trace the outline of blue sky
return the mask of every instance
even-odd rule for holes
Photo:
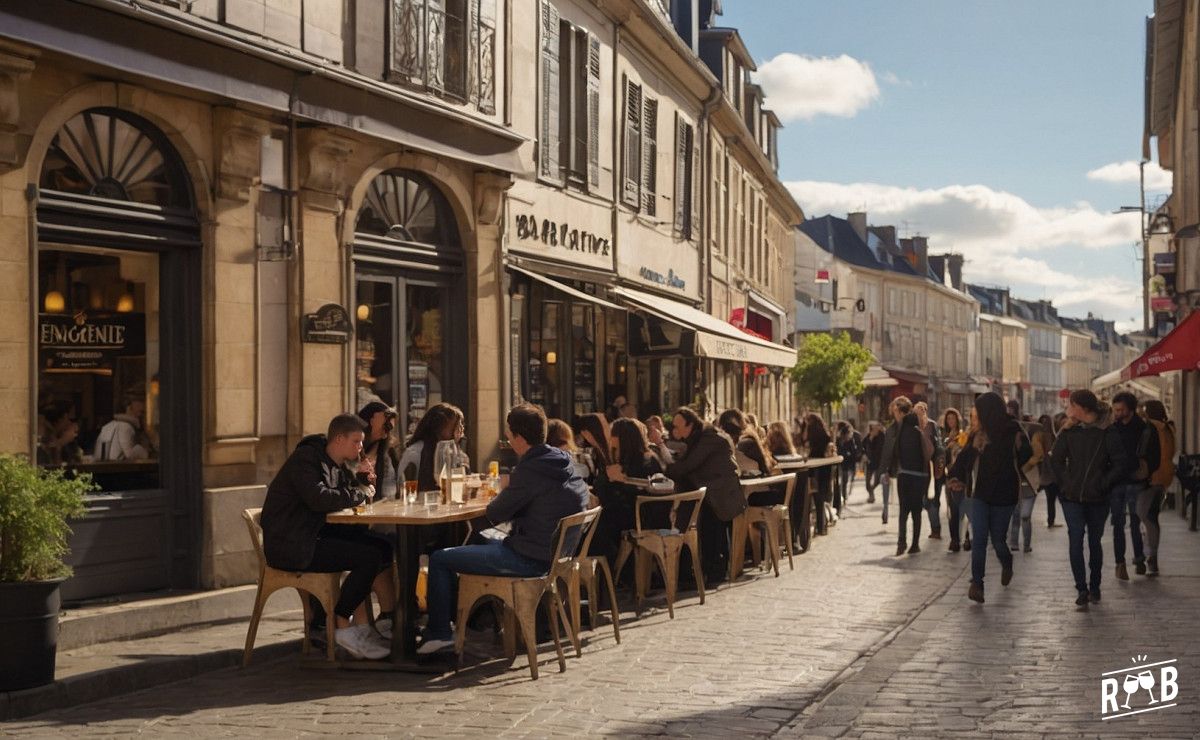
[[[780,139],[781,174],[809,216],[865,209],[873,224],[895,223],[903,232],[929,235],[932,251],[962,251],[968,258],[968,280],[1009,285],[1022,297],[1053,299],[1065,314],[1097,313],[1125,324],[1140,323],[1140,264],[1136,261],[1137,215],[1111,215],[1119,207],[1138,203],[1136,164],[1141,152],[1145,18],[1154,8],[1150,0],[959,1],[943,0],[725,0],[721,24],[738,28],[758,65],[768,104],[786,120]],[[1149,179],[1161,191],[1164,174],[1151,168]]]

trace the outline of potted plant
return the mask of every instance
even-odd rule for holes
[[[68,518],[83,515],[85,494],[95,488],[89,474],[73,475],[62,469],[43,469],[21,457],[0,453],[0,622],[5,626],[0,632],[0,691],[12,691],[53,682],[58,629],[59,586],[72,572],[62,559],[67,552]]]

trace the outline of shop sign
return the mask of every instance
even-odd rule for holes
[[[38,320],[39,364],[43,370],[72,371],[111,371],[118,357],[145,355],[145,313],[90,312],[81,310],[73,314],[41,313]]]
[[[644,266],[639,269],[639,276],[646,280],[663,286],[680,290],[685,290],[685,281],[674,273],[673,269],[669,269],[665,276],[658,272]]]
[[[609,239],[575,228],[565,222],[557,222],[547,219],[538,219],[535,215],[526,214],[516,216],[516,238],[520,241],[532,241],[539,242],[551,247],[558,247],[587,254],[606,256],[610,254],[611,244]]]
[[[349,316],[345,308],[337,304],[326,304],[313,313],[302,316],[301,333],[302,341],[308,343],[337,344],[344,344],[348,342],[352,332]]]

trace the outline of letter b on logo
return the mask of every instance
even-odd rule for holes
[[[1177,685],[1178,671],[1174,666],[1166,666],[1161,669],[1160,676],[1160,680],[1161,692],[1160,701],[1165,702],[1172,701],[1178,696],[1178,683]]]

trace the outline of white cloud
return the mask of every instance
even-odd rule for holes
[[[837,57],[816,57],[785,52],[761,64],[754,76],[755,81],[763,87],[768,107],[777,113],[782,121],[808,120],[821,115],[852,117],[879,97],[880,91],[875,75],[868,64],[844,54]]]
[[[1132,160],[1111,163],[1087,172],[1087,178],[1091,180],[1116,184],[1137,184],[1139,180],[1139,162]],[[1170,191],[1172,187],[1172,174],[1164,170],[1155,162],[1148,162],[1145,166],[1145,187],[1147,191]]]
[[[1053,268],[1043,257],[1048,252],[1089,250],[1099,256],[1093,258],[1083,255],[1081,259],[1114,262],[1114,257],[1100,251],[1140,241],[1137,213],[1104,213],[1083,202],[1064,207],[1038,208],[1016,195],[980,185],[955,185],[932,189],[905,188],[873,183],[844,184],[810,181],[785,183],[809,217],[831,214],[842,218],[848,212],[865,210],[872,225],[894,224],[902,235],[911,232],[928,236],[931,253],[955,251],[968,258],[964,271],[969,281],[1010,286],[1018,297],[1050,299],[1068,315],[1090,312],[1117,320],[1141,315],[1140,289],[1132,268],[1116,262],[1111,276],[1087,277]]]

